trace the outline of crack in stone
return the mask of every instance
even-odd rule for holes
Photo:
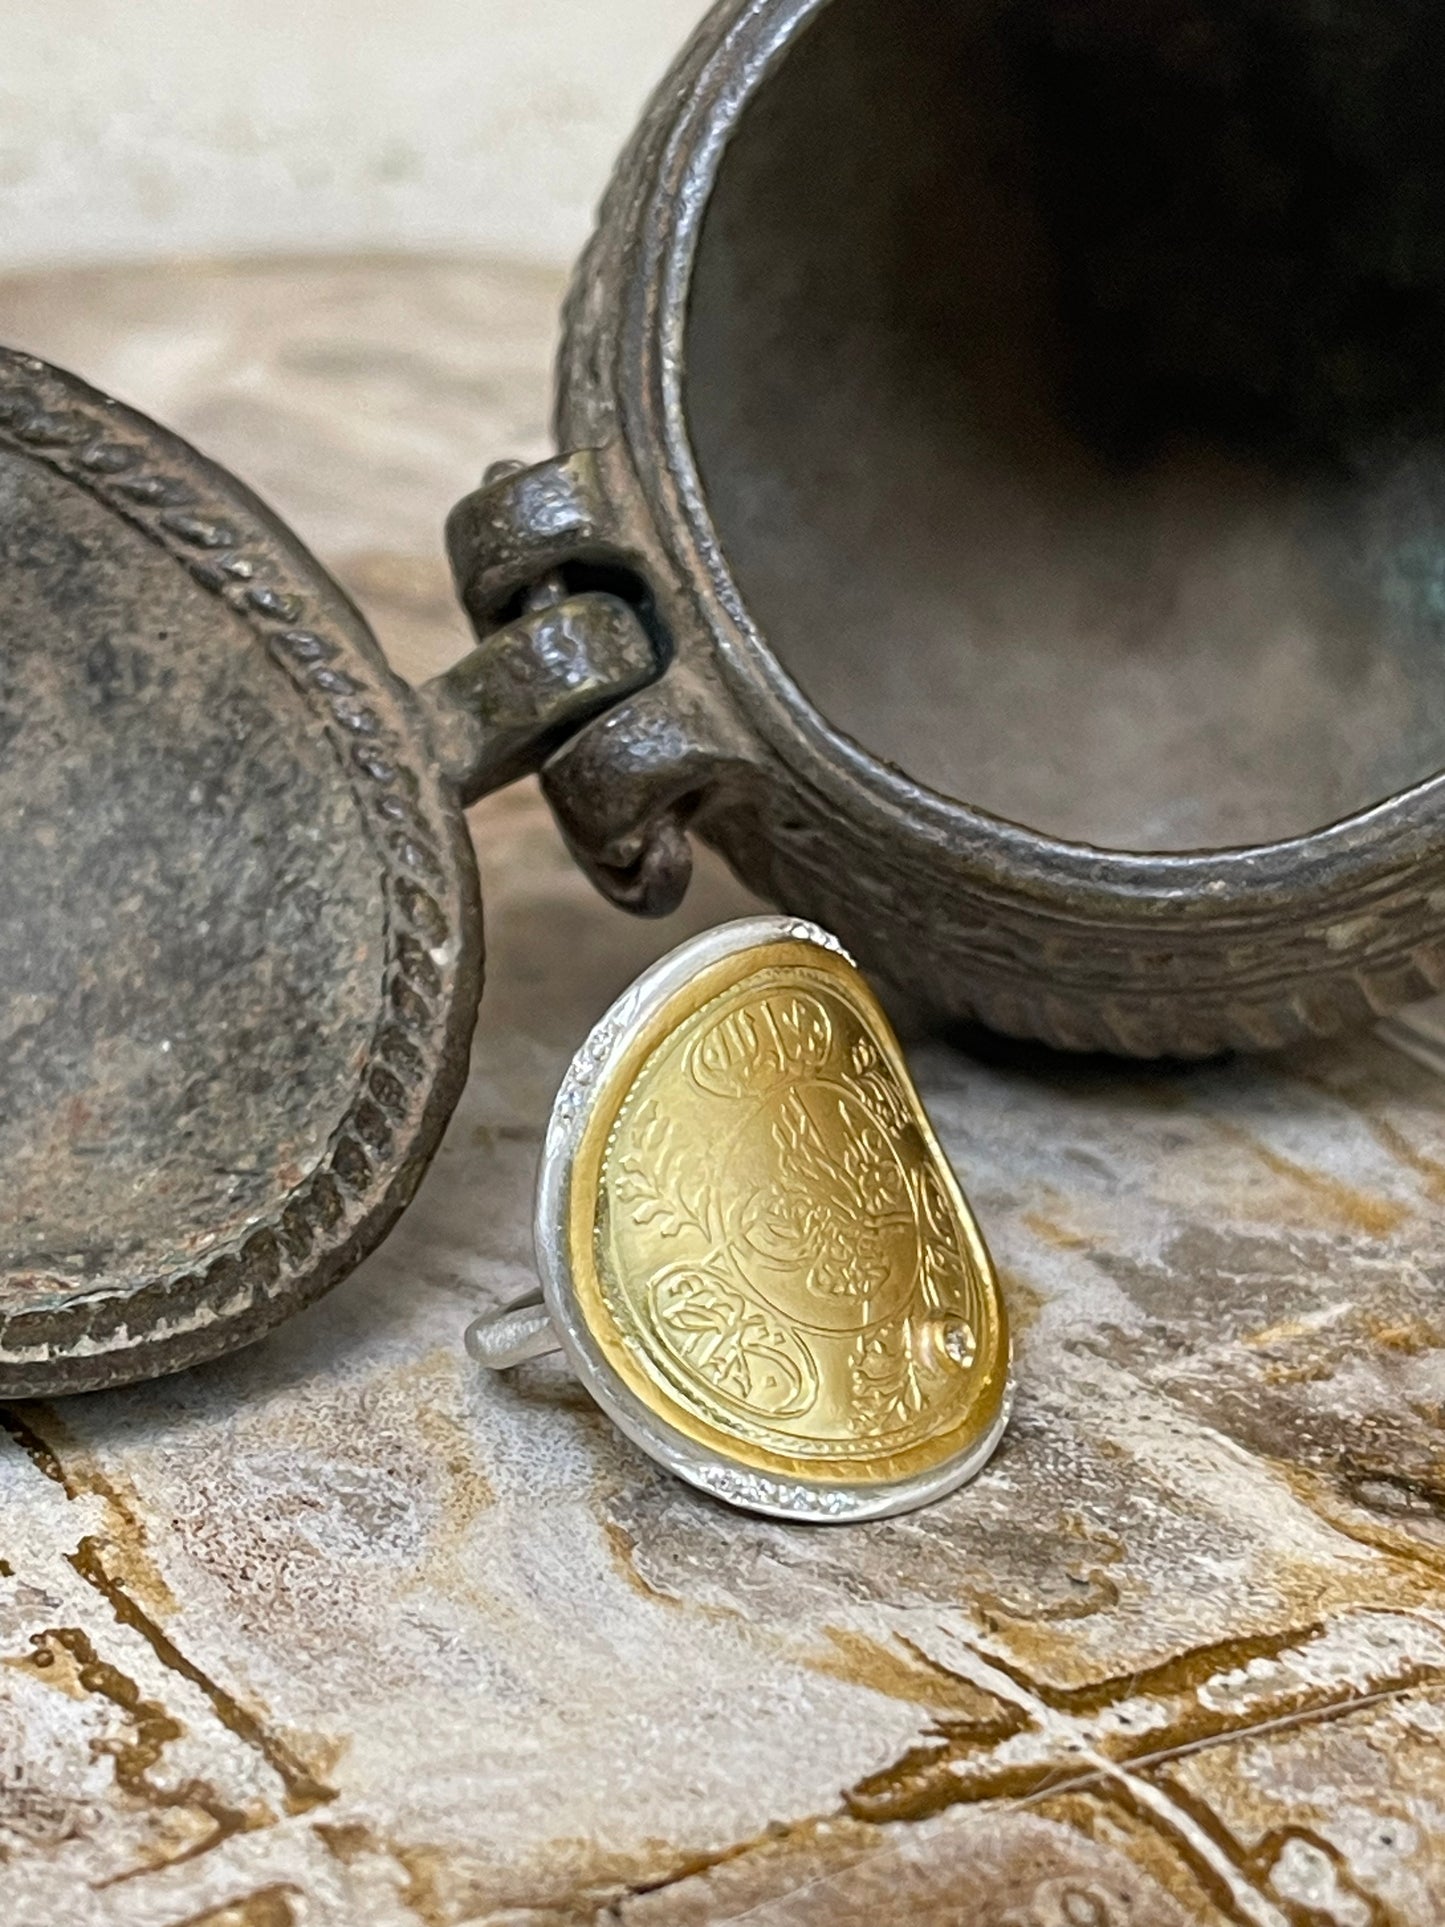
[[[156,1810],[190,1809],[204,1814],[211,1823],[210,1834],[159,1862],[143,1864],[94,1883],[97,1891],[198,1859],[238,1833],[271,1824],[274,1817],[265,1809],[248,1811],[228,1805],[208,1782],[193,1778],[172,1789],[159,1784],[150,1776],[169,1745],[184,1735],[185,1727],[158,1702],[144,1697],[136,1681],[99,1655],[88,1635],[81,1628],[61,1627],[32,1635],[33,1656],[27,1663],[41,1673],[51,1669],[62,1651],[73,1661],[76,1680],[83,1692],[105,1700],[121,1712],[134,1733],[129,1741],[97,1741],[94,1751],[110,1754],[116,1785],[130,1797]]]
[[[337,1797],[336,1790],[324,1782],[250,1711],[185,1655],[155,1619],[106,1567],[106,1540],[88,1534],[66,1559],[81,1579],[105,1600],[116,1620],[141,1636],[162,1665],[201,1691],[220,1723],[267,1762],[286,1788],[285,1810],[293,1814],[304,1813]],[[46,1478],[61,1487],[71,1501],[93,1493],[132,1516],[103,1478],[83,1479],[70,1472],[58,1452],[36,1427],[32,1409],[23,1415],[13,1407],[0,1407],[0,1426]]]
[[[1336,1850],[1321,1836],[1301,1827],[1285,1827],[1268,1830],[1253,1849],[1246,1847],[1220,1819],[1211,1807],[1172,1775],[1159,1776],[1175,1806],[1232,1861],[1242,1876],[1262,1891],[1271,1884],[1282,1854],[1289,1845],[1302,1842],[1311,1846],[1332,1864],[1336,1878],[1347,1884],[1349,1895],[1367,1910],[1368,1927],[1395,1927],[1391,1910],[1352,1880]],[[1321,1915],[1281,1895],[1273,1901],[1290,1927],[1318,1927]]]
[[[172,1640],[105,1570],[103,1541],[87,1537],[67,1559],[82,1579],[105,1598],[118,1622],[141,1634],[162,1665],[199,1689],[223,1725],[261,1755],[286,1786],[286,1810],[293,1814],[304,1813],[337,1797],[336,1790],[323,1782],[249,1711],[181,1652]]]
[[[872,1816],[850,1805],[848,1795],[836,1810],[765,1830],[762,1834],[717,1853],[692,1857],[662,1877],[632,1886],[610,1899],[598,1919],[621,1924],[627,1903],[666,1891],[757,1854],[808,1842],[829,1826],[852,1823],[875,1832],[916,1825],[947,1811],[1000,1804],[1014,1812],[1063,1796],[1092,1793],[1124,1806],[1174,1849],[1214,1901],[1238,1927],[1310,1927],[1289,1902],[1279,1903],[1261,1888],[1270,1871],[1228,1835],[1229,1847],[1214,1838],[1175,1795],[1171,1777],[1151,1787],[1148,1780],[1169,1764],[1267,1733],[1331,1722],[1414,1693],[1445,1688],[1445,1671],[1424,1669],[1374,1690],[1259,1720],[1252,1720],[1176,1744],[1109,1760],[1096,1757],[1088,1767],[1072,1772],[1059,1760],[1000,1769],[923,1811]],[[970,1684],[980,1684],[931,1657],[928,1663]],[[1215,1649],[1204,1646],[1179,1658],[1185,1661]],[[1300,1628],[1279,1649],[1300,1643]],[[1382,1914],[1370,1927],[1389,1927],[1388,1916]],[[985,1670],[994,1664],[991,1656],[977,1655]],[[787,1891],[793,1895],[816,1883],[808,1882]],[[1225,1831],[1215,1815],[1214,1831]]]

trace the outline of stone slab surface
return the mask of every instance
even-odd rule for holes
[[[1005,1450],[977,1486],[927,1513],[867,1528],[797,1529],[732,1516],[675,1485],[628,1447],[550,1364],[488,1384],[460,1350],[468,1317],[530,1284],[529,1192],[552,1091],[591,1021],[641,966],[689,932],[749,905],[711,863],[681,917],[635,926],[588,893],[529,787],[476,812],[492,953],[472,1083],[425,1190],[390,1243],[330,1299],[245,1356],[147,1389],[4,1412],[0,1446],[0,1920],[15,1927],[691,1927],[746,1920],[750,1927],[1436,1927],[1445,1909],[1445,1022],[1428,1012],[1389,1034],[1258,1063],[1147,1072],[996,1046],[915,1045],[920,1084],[999,1257],[1020,1335],[1020,1409]],[[406,674],[437,668],[463,647],[439,554],[440,515],[489,458],[542,450],[555,278],[483,263],[372,262],[67,275],[0,285],[0,337],[48,355],[168,420],[267,494],[355,590]]]

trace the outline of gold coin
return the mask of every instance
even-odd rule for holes
[[[935,1137],[886,1016],[848,959],[816,942],[780,937],[711,961],[635,1025],[592,1091],[569,1177],[566,1234],[571,1283],[593,1345],[642,1409],[699,1448],[774,1479],[820,1486],[883,1486],[916,1479],[977,1452],[1001,1427],[1008,1386],[1009,1334],[995,1272],[980,1230]]]

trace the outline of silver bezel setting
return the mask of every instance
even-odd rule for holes
[[[1014,1394],[1011,1363],[1000,1414],[989,1432],[966,1452],[916,1477],[887,1484],[781,1481],[698,1444],[652,1413],[618,1377],[595,1338],[579,1304],[570,1264],[567,1233],[575,1158],[596,1098],[638,1029],[703,969],[747,949],[784,941],[808,943],[852,961],[836,938],[812,923],[784,916],[764,916],[721,925],[687,942],[651,967],[607,1012],[575,1056],[554,1103],[538,1181],[535,1222],[536,1255],[546,1306],[562,1349],[579,1380],[626,1437],[677,1477],[728,1505],[793,1522],[846,1523],[893,1517],[938,1500],[975,1478],[998,1448],[1011,1416]]]

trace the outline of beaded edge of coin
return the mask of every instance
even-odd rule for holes
[[[614,1091],[640,1031],[720,963],[770,947],[801,944],[853,967],[844,946],[820,927],[789,917],[762,917],[722,926],[690,941],[644,973],[603,1018],[574,1059],[554,1105],[539,1179],[535,1232],[544,1301],[558,1339],[581,1383],[624,1434],[675,1475],[725,1503],[782,1519],[842,1523],[894,1516],[935,1501],[975,1478],[994,1453],[1010,1423],[1013,1395],[1009,1333],[997,1278],[975,1218],[948,1165],[882,1012],[862,981],[848,989],[879,1038],[894,1054],[928,1151],[945,1183],[997,1322],[996,1384],[978,1402],[984,1409],[980,1424],[958,1451],[920,1471],[899,1478],[782,1476],[694,1435],[698,1428],[672,1422],[620,1372],[587,1312],[575,1270],[577,1166],[601,1106]],[[637,1078],[623,1080],[609,1127],[624,1106]]]

